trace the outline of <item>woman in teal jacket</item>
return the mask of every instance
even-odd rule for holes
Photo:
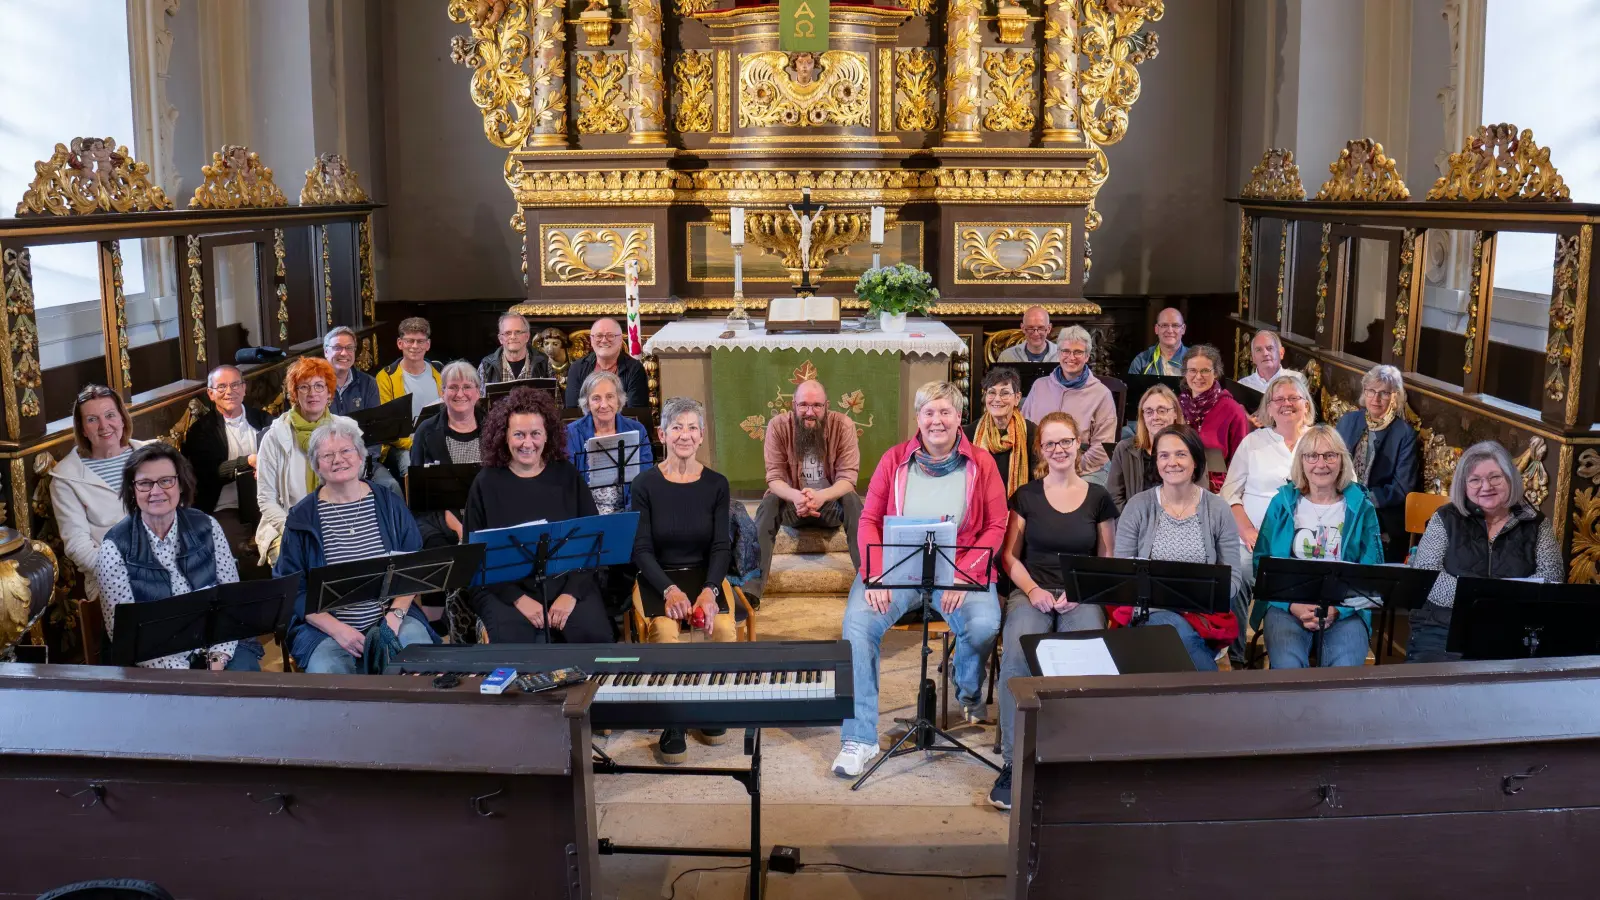
[[[1253,557],[1258,572],[1262,558],[1335,559],[1366,564],[1381,564],[1384,560],[1377,513],[1366,489],[1356,481],[1352,457],[1338,433],[1328,425],[1311,426],[1297,443],[1290,466],[1291,481],[1276,492],[1262,522]],[[1327,620],[1318,619],[1319,608],[1310,604],[1266,602],[1259,595],[1252,614],[1252,624],[1264,628],[1266,647],[1273,668],[1307,668],[1314,634],[1321,630],[1320,666],[1357,666],[1365,664],[1370,634],[1370,611],[1330,606]]]

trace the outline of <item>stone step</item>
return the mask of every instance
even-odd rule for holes
[[[841,553],[848,554],[848,542],[845,530],[841,528],[830,530],[818,528],[792,528],[784,527],[779,529],[774,544],[774,555]]]
[[[842,596],[848,593],[855,576],[855,569],[847,552],[774,555],[773,571],[767,579],[763,594],[763,600],[770,597],[796,595],[833,595]]]

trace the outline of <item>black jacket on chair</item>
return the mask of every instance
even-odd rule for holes
[[[194,466],[197,486],[194,508],[213,515],[223,485],[244,478],[248,488],[239,490],[239,517],[242,522],[251,523],[259,520],[253,471],[243,458],[229,458],[225,422],[214,409],[193,422],[180,451]],[[245,407],[246,421],[258,434],[272,423],[274,417],[262,410]]]

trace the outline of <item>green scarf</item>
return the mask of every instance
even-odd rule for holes
[[[291,407],[287,414],[297,448],[306,456],[306,485],[308,494],[318,489],[320,482],[308,449],[310,436],[323,421],[310,422],[303,418],[295,408]]]

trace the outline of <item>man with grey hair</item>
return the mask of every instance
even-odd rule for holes
[[[271,424],[273,417],[265,411],[245,405],[246,382],[240,370],[232,365],[222,365],[213,369],[207,376],[207,390],[213,409],[192,422],[182,446],[182,452],[194,468],[196,479],[195,508],[213,516],[222,527],[228,543],[243,570],[255,562],[254,554],[238,550],[241,544],[252,538],[260,513],[256,500],[255,469],[260,433]]]
[[[1129,374],[1180,376],[1184,374],[1184,360],[1187,350],[1182,341],[1187,329],[1182,313],[1175,308],[1167,307],[1158,312],[1154,329],[1158,342],[1141,352],[1133,361],[1128,370]]]
[[[854,490],[860,467],[859,445],[854,423],[843,413],[829,410],[826,392],[821,382],[809,379],[795,388],[791,411],[775,416],[768,424],[763,447],[768,491],[757,512],[756,522],[760,559],[760,580],[745,587],[754,604],[758,601],[770,571],[776,535],[780,527],[845,528],[851,560],[859,570],[861,563],[856,534],[863,503]]]
[[[1035,381],[1021,407],[1025,420],[1036,424],[1048,413],[1059,411],[1069,414],[1078,425],[1078,442],[1083,478],[1103,486],[1107,476],[1108,455],[1104,445],[1115,440],[1117,415],[1110,389],[1091,372],[1089,362],[1093,348],[1093,338],[1083,326],[1073,325],[1062,330],[1058,349],[1059,366],[1048,375]]]
[[[1037,305],[1028,308],[1023,315],[1021,324],[1024,340],[1002,351],[997,358],[997,363],[1044,362],[1053,361],[1058,351],[1057,344],[1049,340],[1051,325],[1048,313],[1043,307]]]
[[[592,324],[588,337],[593,352],[572,362],[569,369],[564,403],[569,408],[579,406],[578,397],[583,383],[594,371],[608,371],[616,374],[623,384],[626,408],[642,408],[649,405],[648,379],[641,362],[624,351],[624,331],[614,318],[600,318]]]
[[[357,334],[348,326],[339,326],[330,330],[323,339],[324,356],[335,370],[336,382],[330,402],[330,411],[337,415],[347,416],[357,410],[372,408],[380,404],[380,393],[376,379],[355,367],[358,348]]]
[[[1250,344],[1254,372],[1238,380],[1239,385],[1261,392],[1265,392],[1269,383],[1282,369],[1284,349],[1278,334],[1270,329],[1261,329],[1252,338]]]
[[[497,350],[483,358],[478,367],[479,381],[484,384],[539,378],[553,377],[549,359],[543,352],[530,346],[531,328],[526,318],[519,313],[508,311],[500,315],[497,324],[497,339],[500,345]]]

